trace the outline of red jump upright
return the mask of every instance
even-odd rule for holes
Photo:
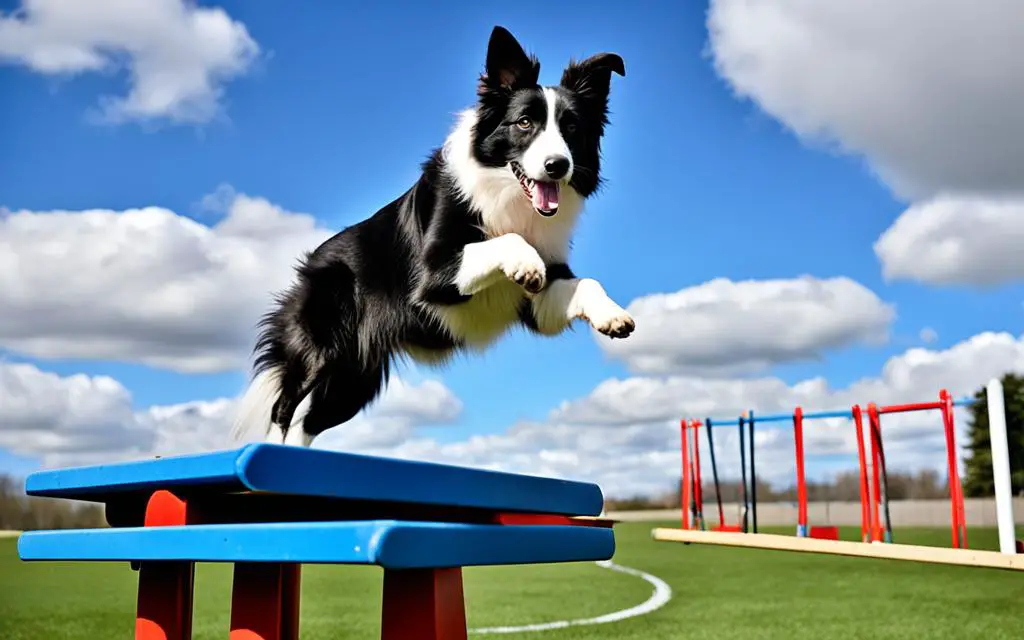
[[[808,535],[807,498],[804,464],[803,425],[803,412],[800,406],[795,409],[793,418],[796,466],[798,504],[798,514],[797,537],[804,537]]]

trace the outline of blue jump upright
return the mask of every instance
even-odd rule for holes
[[[381,617],[381,640],[454,640],[467,638],[461,567],[472,566],[607,560],[614,554],[615,543],[610,521],[595,518],[602,512],[603,494],[596,484],[279,445],[255,444],[228,451],[34,473],[25,481],[28,495],[91,501],[104,504],[109,528],[25,532],[18,541],[19,555],[24,561],[129,561],[139,572],[135,634],[136,640],[183,640],[191,638],[194,563],[221,562],[234,564],[229,640],[297,640],[301,565],[312,563],[378,565],[384,572]]]

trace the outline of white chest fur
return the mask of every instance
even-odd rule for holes
[[[468,301],[455,305],[442,307],[437,313],[452,336],[461,341],[469,348],[479,350],[486,348],[505,333],[518,320],[518,311],[525,296],[522,287],[508,280],[502,280],[474,294]]]
[[[495,168],[482,166],[473,159],[471,152],[471,130],[476,114],[471,110],[463,113],[457,126],[446,141],[444,155],[448,170],[452,172],[464,198],[481,214],[485,236],[489,239],[508,234],[517,234],[536,250],[545,263],[567,262],[571,236],[583,204],[582,198],[571,188],[563,186],[557,215],[549,217],[540,216],[524,193],[517,179],[508,167]],[[500,276],[487,286],[473,293],[468,301],[454,305],[439,305],[432,310],[453,337],[472,349],[481,350],[490,345],[518,322],[520,308],[526,295],[521,285]],[[449,354],[409,352],[411,356],[420,361],[433,362],[446,359]]]

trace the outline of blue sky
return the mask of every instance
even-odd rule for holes
[[[43,73],[15,57],[0,66],[0,134],[0,206],[15,211],[110,209],[160,206],[210,226],[222,215],[199,206],[221,184],[294,212],[307,212],[332,231],[358,221],[405,190],[416,178],[420,161],[446,136],[456,111],[471,105],[491,26],[503,24],[542,60],[541,82],[555,83],[567,59],[607,50],[624,57],[627,76],[612,80],[611,122],[604,145],[606,188],[588,207],[575,242],[573,265],[578,273],[597,278],[621,305],[650,294],[676,292],[714,279],[753,280],[848,277],[896,309],[888,340],[881,344],[852,343],[820,350],[817,358],[779,361],[757,375],[775,375],[787,383],[821,375],[836,389],[879,374],[885,361],[917,346],[940,351],[983,331],[1020,333],[1022,315],[1020,277],[987,284],[928,282],[926,278],[886,280],[873,244],[916,199],[901,196],[877,174],[870,147],[839,154],[835,141],[818,142],[796,134],[784,114],[766,112],[756,93],[744,98],[714,69],[704,2],[652,2],[615,8],[553,12],[547,3],[529,2],[506,6],[455,1],[427,10],[389,2],[358,6],[324,2],[285,7],[279,3],[203,2],[200,7],[221,6],[259,44],[260,54],[241,76],[219,83],[221,112],[210,121],[180,124],[162,118],[98,124],[93,116],[102,96],[126,94],[131,81],[124,69],[58,74]],[[439,378],[464,405],[456,423],[428,430],[440,442],[459,442],[475,434],[499,434],[521,420],[543,421],[561,402],[585,397],[604,380],[634,375],[624,362],[609,357],[582,325],[572,334],[549,340],[516,333],[484,356],[465,358],[442,372],[419,371],[417,375]],[[130,390],[133,409],[233,396],[242,388],[246,371],[187,374],[129,361],[84,357],[31,357],[8,344],[2,357],[60,375],[109,375]],[[38,464],[36,457],[0,451],[0,469],[24,470]],[[938,337],[929,345],[919,335],[926,326]],[[19,3],[3,1],[0,11],[11,12]]]

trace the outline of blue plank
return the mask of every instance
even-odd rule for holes
[[[237,461],[244,448],[203,454],[184,455],[165,458],[41,471],[30,474],[25,480],[25,490],[28,495],[102,501],[105,496],[114,493],[126,493],[160,488],[234,484],[242,488],[237,472]]]
[[[25,561],[90,561],[187,560],[199,562],[280,562],[376,565],[391,569],[546,563],[605,560],[613,557],[615,549],[614,533],[611,528],[557,525],[483,525],[382,520],[357,522],[246,524],[76,530],[35,531],[22,534],[18,542],[19,556]]]
[[[333,451],[259,443],[228,451],[31,473],[26,482],[26,493],[34,495],[106,502],[115,494],[167,488],[226,485],[258,492],[477,508],[495,511],[521,511],[570,515],[599,515],[603,507],[603,494],[597,484],[417,461],[394,459]]]

